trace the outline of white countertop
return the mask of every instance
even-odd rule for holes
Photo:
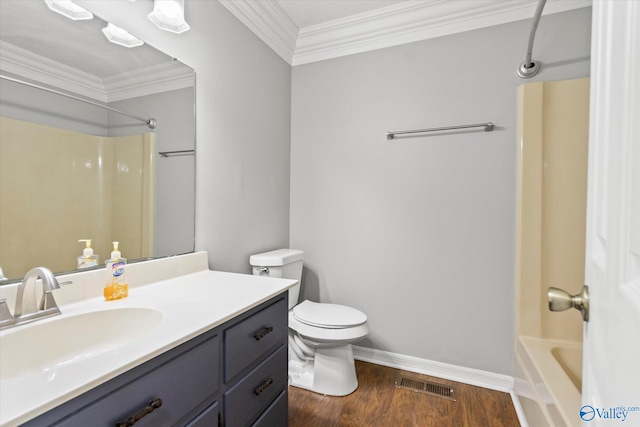
[[[293,280],[258,277],[247,275],[204,270],[144,285],[130,287],[128,297],[117,301],[105,302],[101,296],[65,303],[58,303],[63,314],[0,332],[0,347],[3,337],[20,329],[36,326],[42,322],[54,322],[62,317],[74,316],[89,312],[130,307],[143,307],[158,310],[163,316],[160,322],[124,345],[109,348],[95,355],[46,371],[0,380],[0,426],[5,427],[17,426],[207,331],[239,315],[285,291],[298,282]],[[47,351],[47,342],[38,342],[25,348],[25,352]]]

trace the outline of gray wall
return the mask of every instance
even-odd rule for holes
[[[190,31],[178,35],[159,30],[145,17],[153,8],[151,0],[140,0],[136,2],[101,0],[78,0],[77,3],[116,25],[126,29],[162,51],[175,57],[196,71],[197,128],[196,135],[196,250],[208,250],[210,267],[220,271],[249,272],[248,258],[250,254],[269,249],[287,246],[289,241],[289,202],[291,67],[216,1],[186,1],[186,19],[191,27]]]
[[[155,256],[165,256],[190,252],[194,250],[195,207],[195,156],[162,157],[156,154],[155,243]],[[190,150],[195,148],[194,88],[190,87],[151,95],[114,102],[109,105],[123,111],[132,112],[142,117],[154,117],[158,123],[154,131],[156,135],[156,151]],[[109,136],[126,135],[149,131],[148,127],[116,113],[109,113]]]
[[[513,361],[514,287],[514,246],[516,159],[516,87],[526,82],[516,77],[515,70],[524,59],[530,24],[530,20],[294,67],[292,85],[291,199],[290,246],[306,251],[303,297],[316,301],[340,303],[357,307],[368,315],[371,333],[364,346],[437,361],[511,375]],[[590,38],[590,9],[542,17],[533,55],[546,66],[535,80],[556,80],[587,76],[589,72]],[[495,132],[462,131],[386,141],[385,131],[485,122],[496,122]]]

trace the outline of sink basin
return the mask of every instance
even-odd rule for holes
[[[139,307],[123,308],[104,310],[63,317],[56,317],[13,328],[0,338],[0,379],[7,379],[19,376],[40,373],[54,370],[60,367],[77,363],[122,345],[145,334],[161,322],[164,316],[159,310]]]

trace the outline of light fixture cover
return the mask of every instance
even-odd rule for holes
[[[179,34],[190,29],[184,18],[184,0],[154,0],[154,8],[152,12],[148,14],[148,17],[158,28]]]
[[[115,24],[108,23],[107,27],[103,27],[102,31],[108,40],[113,43],[129,48],[139,46],[144,44],[143,41],[133,36],[125,30],[114,25]]]
[[[49,9],[66,17],[73,20],[88,20],[93,18],[93,14],[87,10],[77,5],[69,0],[45,0],[45,2],[49,8]]]

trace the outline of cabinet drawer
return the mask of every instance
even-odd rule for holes
[[[286,389],[278,397],[251,427],[278,427],[287,426],[288,422],[288,397]]]
[[[238,427],[248,425],[257,415],[262,413],[287,386],[287,346],[282,346],[259,365],[244,378],[224,394],[224,414],[227,427]]]
[[[206,409],[194,419],[185,426],[187,427],[210,427],[218,425],[219,414],[218,403],[216,402]],[[281,425],[287,425],[286,424]]]
[[[281,299],[276,302],[224,331],[225,348],[224,353],[224,378],[226,382],[238,374],[253,362],[259,359],[274,348],[286,342],[288,332],[287,305],[286,299]]]
[[[219,382],[218,372],[219,336],[217,335],[174,358],[145,375],[127,384],[69,416],[56,425],[69,427],[86,426],[98,427],[103,426],[113,427],[144,410],[151,401],[161,398],[162,404],[136,423],[136,427],[158,427],[171,426],[184,417],[195,407],[218,390]]]

